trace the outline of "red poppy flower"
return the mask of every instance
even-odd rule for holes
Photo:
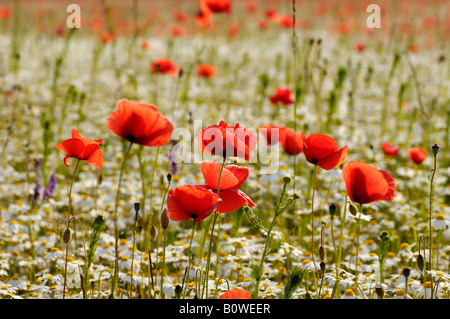
[[[364,43],[360,42],[356,42],[354,47],[356,51],[357,50],[359,52],[360,52],[364,51],[365,47]]]
[[[247,11],[252,13],[257,11],[257,6],[255,2],[254,1],[250,1],[246,3],[246,9]]]
[[[181,37],[186,35],[187,34],[187,30],[184,28],[180,26],[172,26],[171,30],[171,34],[176,37]]]
[[[248,168],[236,165],[228,165],[223,168],[220,180],[219,198],[221,199],[216,210],[220,213],[227,213],[235,211],[244,205],[251,207],[255,207],[256,205],[248,195],[238,189],[242,185],[249,175],[249,170]],[[207,184],[208,185],[200,185],[206,189],[210,189],[216,192],[219,184],[219,177],[221,169],[221,165],[213,161],[202,161],[200,165],[201,170]]]
[[[99,145],[103,143],[103,139],[93,140],[85,137],[81,137],[77,130],[72,129],[72,138],[63,141],[55,147],[67,154],[64,158],[64,163],[67,167],[71,167],[68,159],[72,157],[81,160],[86,160],[89,164],[98,168],[101,168],[103,164],[102,152]]]
[[[202,0],[201,4],[207,7],[211,12],[216,13],[225,13],[229,14],[231,10],[231,2],[228,0]]]
[[[219,200],[218,195],[211,190],[195,185],[182,185],[170,190],[167,199],[167,209],[169,218],[174,221],[183,221],[193,219],[197,222],[203,220],[209,216],[212,212],[216,210]]]
[[[208,64],[199,64],[197,68],[197,76],[201,77],[210,78],[216,76],[217,72],[215,68],[212,65]]]
[[[267,145],[273,145],[277,144],[280,140],[280,137],[282,133],[282,130],[284,130],[284,127],[280,126],[270,125],[264,125],[260,127],[259,128],[259,133],[263,135],[266,139],[267,143]]]
[[[399,150],[399,148],[392,143],[390,142],[384,142],[380,144],[383,152],[387,155],[391,156],[395,156],[398,154]]]
[[[159,113],[155,107],[150,105],[130,101],[123,99],[117,102],[117,110],[111,113],[107,121],[107,127],[114,133],[131,142],[146,146],[161,146],[166,144],[170,139],[173,130],[173,126],[169,120]]]
[[[411,161],[418,165],[422,164],[422,163],[425,159],[427,154],[427,150],[419,147],[414,147],[410,149],[409,150],[409,157]]]
[[[294,27],[294,21],[292,16],[290,15],[283,15],[278,17],[278,22],[280,25],[281,26],[286,28],[290,28]],[[295,23],[295,27],[297,27],[297,23]]]
[[[257,138],[255,134],[251,131],[239,126],[239,122],[234,126],[229,126],[225,121],[221,121],[218,125],[209,126],[200,133],[197,140],[199,146],[203,153],[225,157],[237,157],[245,159],[246,161],[250,161],[251,153],[256,146]]]
[[[177,11],[173,13],[173,18],[177,21],[181,23],[185,23],[188,22],[189,18],[187,14],[183,12]]]
[[[304,134],[302,133],[297,133],[291,129],[285,128],[280,132],[280,141],[281,145],[285,152],[291,155],[296,155],[302,152],[303,150],[303,144]]]
[[[282,103],[285,106],[292,104],[294,101],[292,97],[292,91],[288,88],[277,88],[276,93],[270,97],[270,100],[272,104]]]
[[[171,76],[175,76],[177,74],[179,67],[173,63],[171,60],[167,58],[163,58],[156,61],[152,62],[151,67],[153,73],[162,74],[167,74]]]
[[[229,290],[222,294],[219,298],[220,299],[252,299],[251,294],[250,292],[238,288],[234,288],[236,289]]]
[[[10,9],[6,8],[0,8],[0,19],[6,19],[10,17],[11,17],[12,14]]]
[[[212,13],[209,9],[201,7],[200,9],[195,16],[194,19],[195,24],[196,24],[203,27],[208,27],[211,25],[212,17],[213,14]]]
[[[143,42],[142,40],[141,47],[144,49],[149,49],[150,47],[150,42],[145,40]]]
[[[341,165],[345,159],[347,152],[348,146],[339,149],[335,140],[331,137],[323,134],[317,133],[311,133],[308,137],[304,138],[303,143],[303,151],[308,162],[317,165],[326,170],[330,170],[336,167]]]
[[[351,201],[363,204],[383,200],[392,201],[395,194],[395,182],[391,175],[385,171],[376,169],[373,165],[355,161],[352,161],[343,166],[343,177],[349,197]]]

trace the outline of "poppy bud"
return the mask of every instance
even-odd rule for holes
[[[68,245],[72,238],[72,232],[70,228],[66,228],[63,234],[62,239],[63,237],[63,242],[67,245]]]
[[[165,208],[162,213],[161,216],[161,221],[160,219],[161,226],[164,230],[168,228],[167,227],[169,226],[170,219],[169,221],[167,209]]]
[[[325,250],[323,246],[320,246],[319,249],[319,256],[322,262],[325,258]]]
[[[351,203],[350,202],[349,209],[350,213],[354,216],[356,216],[358,212],[358,211],[356,207],[356,206]]]
[[[384,295],[384,290],[382,286],[380,285],[382,284],[377,283],[375,289],[375,291],[380,299],[383,299]]]
[[[295,200],[300,198],[300,194],[299,196],[298,193],[294,193],[293,195],[293,199],[295,199]]]
[[[169,174],[167,174],[167,181],[170,183],[172,180],[172,176],[169,172]]]
[[[437,156],[439,150],[439,146],[436,144],[435,143],[432,147],[433,152],[434,156]]]
[[[423,271],[424,267],[424,258],[422,254],[419,254],[417,257],[417,264],[420,271]]]

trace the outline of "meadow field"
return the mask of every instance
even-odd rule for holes
[[[412,1],[364,0],[72,0],[0,0],[0,297],[4,299],[450,299],[450,6],[447,0]],[[376,3],[381,15],[367,9]]]

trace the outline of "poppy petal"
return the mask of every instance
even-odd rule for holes
[[[209,216],[217,207],[219,200],[218,196],[211,190],[199,185],[183,185],[169,191],[167,204],[168,206],[168,214],[169,218],[175,221],[180,221],[192,218],[196,221],[202,220]]]
[[[393,179],[387,172],[378,170],[370,164],[354,161],[353,161],[346,164],[343,169],[343,178],[346,185],[348,195],[353,202],[357,202],[362,204],[382,200],[392,200],[395,190],[395,184]]]
[[[71,138],[61,142],[61,143],[55,146],[55,147],[59,149],[65,153],[70,157],[75,157],[81,159],[82,159],[82,155],[84,150],[84,143],[78,138]]]
[[[216,190],[219,184],[219,180],[221,165],[216,162],[212,161],[204,161],[200,163],[200,167],[203,175],[208,186]],[[231,171],[230,172],[225,166],[222,171],[222,175],[220,178],[220,190],[225,190],[235,188],[239,181]]]
[[[249,170],[247,167],[236,165],[228,165],[223,168],[231,172],[236,178],[238,181],[238,182],[233,188],[237,189],[238,188],[243,184],[248,177],[249,175]]]
[[[245,193],[237,189],[231,189],[218,193],[221,200],[218,205],[217,210],[220,213],[229,213],[235,211],[241,207],[245,204],[251,207],[255,207],[256,205]]]
[[[347,153],[348,146],[345,146],[345,147],[337,151],[332,153],[326,157],[322,159],[317,162],[317,165],[326,170],[330,170],[341,165],[344,161],[346,157]]]

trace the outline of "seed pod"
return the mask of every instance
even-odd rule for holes
[[[336,213],[337,207],[335,204],[331,204],[329,207],[329,213],[332,219],[334,217]]]
[[[320,267],[323,275],[325,272],[325,270],[326,266],[324,262],[321,262],[320,265]]]
[[[380,285],[382,284],[377,283],[375,289],[376,292],[379,298],[382,299],[384,298],[384,290],[382,286]]]
[[[437,156],[439,150],[439,146],[436,144],[435,143],[432,147],[433,152],[434,156]]]
[[[175,293],[176,299],[180,299],[182,291],[182,288],[180,284],[177,284],[175,288]]]
[[[164,230],[168,228],[169,224],[170,221],[168,217],[167,209],[165,208],[162,213],[161,216],[161,221],[160,219],[161,226]]]
[[[410,275],[411,269],[408,267],[404,267],[403,270],[403,274],[405,278],[408,278]]]

